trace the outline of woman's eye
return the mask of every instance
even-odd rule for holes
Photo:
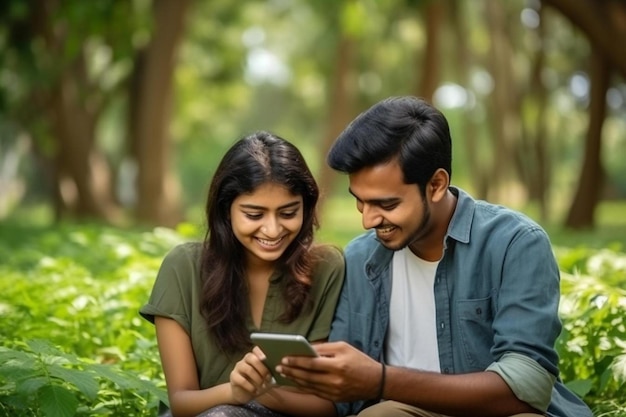
[[[250,219],[253,220],[257,220],[261,219],[262,215],[263,214],[257,213],[245,213],[245,216]]]
[[[297,213],[297,210],[293,210],[295,211],[283,212],[282,211],[281,216],[284,218],[289,219],[295,217]]]

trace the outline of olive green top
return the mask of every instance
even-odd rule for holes
[[[167,254],[163,261],[159,271],[148,303],[140,309],[140,314],[154,324],[154,316],[161,316],[173,319],[181,325],[191,338],[201,389],[229,381],[229,374],[245,352],[227,355],[218,348],[207,329],[206,322],[200,311],[200,295],[201,289],[200,262],[202,242],[191,242],[178,245]],[[301,334],[311,341],[327,339],[337,300],[343,283],[345,266],[341,250],[326,245],[327,249],[313,270],[311,293],[312,309],[305,309],[292,323],[286,324],[279,320],[285,305],[282,293],[283,274],[275,273],[270,279],[270,283],[264,307],[260,329],[256,328],[250,315],[245,322],[249,331]],[[248,300],[247,295],[242,294],[242,302]]]

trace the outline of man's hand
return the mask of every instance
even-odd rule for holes
[[[336,402],[346,402],[374,398],[378,395],[382,374],[382,368],[380,364],[359,350],[344,342],[334,342],[330,343],[315,344],[314,348],[320,356],[315,358],[305,357],[286,357],[276,369],[281,374],[295,381],[306,391]]]
[[[246,354],[235,366],[230,375],[231,396],[234,402],[238,404],[243,404],[265,393],[273,387],[271,384],[271,376],[269,371],[263,362],[264,355],[258,347],[254,347],[253,351]]]

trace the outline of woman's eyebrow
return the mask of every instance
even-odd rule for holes
[[[267,210],[267,207],[253,204],[240,204],[241,209],[242,208],[260,210]],[[301,203],[302,202],[296,200],[296,201],[291,202],[281,206],[276,209],[280,210],[295,207],[300,205]]]

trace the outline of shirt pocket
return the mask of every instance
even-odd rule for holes
[[[490,296],[485,298],[460,300],[457,301],[460,341],[463,351],[463,357],[466,362],[463,367],[478,371],[486,369],[492,362],[491,348],[494,346],[494,337],[492,325],[493,320],[492,301],[492,297]]]

